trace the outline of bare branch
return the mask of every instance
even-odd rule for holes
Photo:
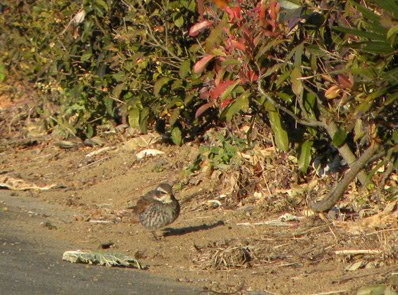
[[[323,212],[328,210],[334,206],[343,194],[348,186],[354,179],[362,168],[367,164],[369,160],[380,147],[376,142],[373,142],[355,163],[351,167],[349,171],[346,174],[341,182],[337,182],[332,189],[321,201],[316,203],[312,202],[310,206],[313,211],[318,212]]]

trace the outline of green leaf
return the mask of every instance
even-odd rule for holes
[[[78,83],[80,84],[76,84],[73,88],[71,92],[73,98],[74,97],[75,99],[79,99],[82,91],[83,91],[83,87],[82,84]]]
[[[372,11],[368,9],[353,1],[350,3],[353,3],[356,7],[359,12],[364,16],[366,26],[370,28],[374,33],[379,33],[377,34],[385,35],[387,31],[387,28],[382,25],[381,22],[381,17]]]
[[[108,6],[105,1],[101,0],[95,0],[95,3],[99,5],[100,6],[101,6],[106,10],[108,10]]]
[[[362,121],[361,119],[357,119],[355,122],[354,131],[355,136],[354,137],[354,141],[357,142],[358,142],[359,139],[363,137],[362,136],[366,134],[367,133],[363,130],[363,126]]]
[[[385,104],[386,106],[390,104],[396,100],[398,99],[398,92],[393,93],[392,95],[388,96],[388,98]]]
[[[311,114],[312,119],[316,120],[316,114],[317,110],[316,105],[316,96],[312,93],[307,93],[306,91],[305,96],[304,105],[306,110]]]
[[[270,120],[271,127],[274,133],[275,137],[275,142],[278,148],[286,152],[288,151],[289,143],[288,135],[285,129],[283,128],[280,117],[279,112],[268,100],[265,105],[266,110],[268,111],[268,115]]]
[[[276,82],[276,86],[278,86],[279,87],[282,83],[283,82],[290,77],[291,71],[289,70],[285,70],[287,71],[283,71],[281,75],[279,77]]]
[[[362,48],[363,51],[376,54],[388,54],[393,52],[394,50],[391,46],[389,42],[382,42],[373,41],[364,43],[365,44]]]
[[[179,118],[180,116],[180,112],[181,112],[180,108],[175,108],[171,113],[170,115],[169,122],[171,125],[174,125]]]
[[[243,62],[239,60],[234,58],[229,58],[225,59],[222,63],[221,62],[222,66],[237,65],[241,65],[242,63]]]
[[[300,154],[298,160],[299,169],[304,173],[308,173],[307,172],[308,167],[311,162],[311,148],[313,144],[313,140],[311,139],[307,139],[305,142],[300,145]]]
[[[181,16],[174,21],[174,23],[177,27],[181,28],[184,24],[184,18],[182,14]]]
[[[295,67],[291,73],[291,76],[290,76],[292,83],[292,90],[296,96],[301,96],[303,89],[302,81],[298,78],[301,78],[302,76],[301,72],[299,67]]]
[[[6,78],[5,67],[3,63],[1,63],[0,66],[0,81],[5,81]]]
[[[212,30],[209,36],[206,40],[206,44],[205,46],[206,52],[209,52],[215,47],[216,43],[221,41],[222,40],[221,35],[222,34],[225,27],[227,27],[227,22],[226,18],[223,18],[219,24]]]
[[[135,108],[131,109],[128,116],[129,124],[132,128],[137,128],[139,126],[140,116],[140,110],[138,108]]]
[[[294,63],[295,68],[299,68],[302,64],[302,57],[304,49],[304,42],[303,42],[296,46],[295,50],[295,54]]]
[[[223,101],[230,96],[231,93],[240,82],[240,80],[237,81],[231,85],[229,85],[221,95],[220,97],[221,101]]]
[[[381,40],[385,41],[386,39],[386,35],[375,33],[368,31],[364,31],[356,29],[347,28],[341,27],[334,27],[333,29],[338,31],[341,32],[345,33],[349,35],[356,35],[354,36],[369,38],[367,39]]]
[[[87,127],[87,132],[86,130],[85,135],[88,137],[86,138],[91,138],[94,134],[94,129],[92,124],[88,124]]]
[[[81,57],[81,62],[89,61],[92,56],[92,52],[90,51],[88,51],[84,53]]]
[[[155,84],[154,87],[154,93],[157,97],[159,95],[161,88],[172,80],[171,78],[167,77],[163,77],[159,79],[158,79]]]
[[[111,76],[118,82],[122,82],[125,81],[126,77],[126,75],[124,71],[120,71],[116,73]]]
[[[391,82],[395,82],[397,81],[396,77],[398,76],[398,67],[395,67],[395,68],[389,71],[385,72],[381,75],[381,80],[385,80]]]
[[[122,90],[123,90],[124,86],[124,83],[121,83],[119,84],[115,87],[113,89],[112,94],[115,98],[119,98],[120,95]]]
[[[183,88],[183,81],[180,79],[176,80],[175,79],[171,86],[171,89],[174,90],[179,88]]]
[[[141,131],[145,134],[147,133],[148,124],[149,118],[149,109],[147,108],[143,108],[140,114],[140,123],[139,123]]]
[[[191,69],[191,60],[188,59],[188,60],[183,61],[180,68],[179,73],[180,76],[183,80],[186,77]]]
[[[378,23],[380,20],[380,16],[375,13],[372,11],[353,1],[351,1],[351,2],[364,17],[364,18]]]
[[[249,107],[249,98],[248,100],[249,95],[249,91],[246,91],[246,92],[239,96],[229,108],[226,114],[226,121],[229,122],[232,120],[232,116],[236,113],[240,111],[247,111],[247,110]]]
[[[104,99],[104,101],[106,108],[108,114],[113,117],[114,115],[113,100],[110,96],[106,96]]]
[[[284,66],[284,64],[282,63],[277,63],[270,68],[268,68],[268,70],[262,75],[264,78],[270,76],[270,75],[278,72],[280,68]]]
[[[211,52],[212,55],[220,56],[222,57],[226,57],[227,55],[222,49],[218,48],[214,48]]]
[[[333,136],[332,143],[334,146],[338,147],[342,145],[345,141],[347,137],[347,133],[345,129],[341,129],[339,128]]]
[[[175,144],[179,146],[180,145],[182,144],[182,134],[180,128],[176,127],[175,126],[172,130],[172,139]]]
[[[380,7],[384,8],[387,12],[392,13],[395,18],[398,18],[398,4],[393,0],[373,0],[373,2],[374,2],[380,6]]]
[[[398,31],[398,26],[394,26],[390,28],[387,33],[387,39],[391,39],[393,36],[397,35]]]
[[[280,4],[281,8],[289,10],[294,10],[298,8],[301,8],[301,5],[299,0],[278,0],[278,1]]]
[[[375,72],[373,68],[368,69],[364,69],[354,68],[350,71],[354,74],[356,74],[360,76],[364,79],[370,81],[371,81],[377,78],[376,77]],[[398,71],[398,68],[397,69]]]
[[[391,140],[395,145],[398,144],[398,129],[395,129],[392,134],[391,139]]]

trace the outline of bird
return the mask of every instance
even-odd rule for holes
[[[180,211],[180,204],[173,194],[172,187],[167,183],[160,183],[155,189],[148,192],[140,198],[135,206],[128,207],[128,209],[132,209],[135,214],[139,216],[140,223],[146,228],[150,229],[155,239],[159,241],[159,237],[155,234],[157,230],[174,222],[178,218]]]

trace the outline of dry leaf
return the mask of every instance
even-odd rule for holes
[[[27,190],[39,190],[43,191],[45,190],[49,190],[55,187],[56,185],[57,184],[53,184],[46,186],[44,186],[40,187],[34,184],[25,182],[24,180],[20,179],[16,179],[7,175],[0,178],[0,187],[6,188],[12,190],[22,191]]]
[[[341,91],[341,90],[338,86],[334,85],[330,87],[326,90],[325,95],[325,97],[328,99],[332,99],[338,97]]]
[[[146,149],[138,153],[137,154],[137,159],[141,159],[146,157],[147,156],[155,156],[159,155],[164,154],[164,152],[159,150],[153,149]]]

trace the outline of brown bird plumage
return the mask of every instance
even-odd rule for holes
[[[140,223],[146,228],[150,229],[155,238],[158,239],[156,235],[156,230],[172,223],[178,218],[180,211],[180,206],[178,200],[174,197],[171,186],[166,183],[162,183],[157,186],[155,190],[150,191],[140,198],[135,206],[129,207],[129,209],[133,209],[133,212],[139,216]]]

